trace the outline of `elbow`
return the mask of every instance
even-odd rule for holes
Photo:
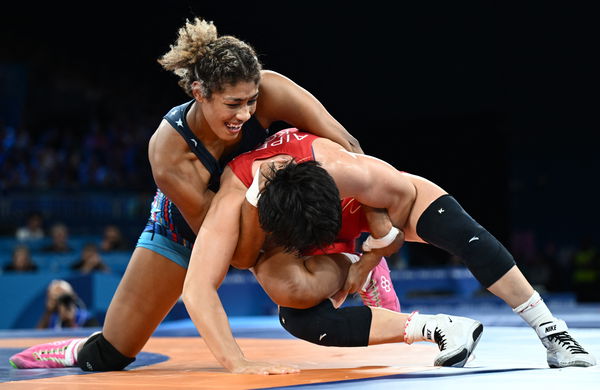
[[[363,153],[363,151],[359,141],[358,140],[358,139],[351,135],[350,134],[349,142],[353,152],[358,153]]]
[[[190,305],[192,298],[193,295],[191,291],[191,287],[190,287],[188,282],[186,281],[184,284],[181,296],[181,298],[186,308]]]
[[[186,278],[182,291],[181,298],[185,306],[188,311],[196,305],[194,304],[203,301],[202,296],[202,292],[197,288],[197,284],[191,282]]]
[[[161,166],[157,167],[152,167],[152,172],[153,178],[156,184],[159,188],[163,188],[169,185],[169,179],[171,176],[171,170],[166,167]]]
[[[347,143],[345,145],[341,145],[343,146],[350,152],[358,154],[364,154],[364,152],[358,140],[354,137],[349,134],[345,137],[344,141]]]

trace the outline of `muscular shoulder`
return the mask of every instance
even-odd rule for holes
[[[342,197],[356,197],[372,183],[373,176],[371,174],[372,166],[374,161],[365,155],[349,152],[340,145],[326,138],[318,138],[313,143],[313,151],[316,159],[321,165],[332,177],[336,183]]]
[[[256,112],[255,114],[263,126],[268,127],[272,122],[280,120],[286,120],[289,115],[288,110],[294,105],[294,101],[298,99],[299,87],[293,81],[279,73],[273,71],[263,70],[261,73],[261,79],[259,87],[259,95]]]
[[[302,88],[291,79],[277,72],[269,70],[263,70],[261,73],[261,79],[259,87],[259,105],[262,99],[263,102],[267,101],[271,104],[284,103],[288,103],[289,99],[294,99],[298,98],[298,95],[305,93],[304,89]],[[283,98],[288,99],[286,100],[278,100]]]
[[[271,87],[275,87],[280,84],[285,83],[291,82],[290,79],[277,72],[270,70],[261,70],[261,75],[260,88],[270,89]]]
[[[219,192],[234,192],[245,196],[247,189],[246,187],[236,174],[233,171],[230,166],[226,166],[221,177],[221,186]]]
[[[180,184],[186,183],[200,189],[205,189],[210,178],[210,174],[204,166],[198,159],[181,136],[167,121],[163,120],[149,141],[148,154],[150,164],[153,176],[156,183],[165,193],[171,188],[179,188]],[[175,195],[171,193],[167,196],[172,197]]]
[[[183,138],[177,132],[166,120],[162,120],[160,124],[152,136],[149,142],[149,147],[148,151],[149,155],[149,159],[152,167],[176,163],[182,160],[188,160],[194,158],[195,156],[191,151]]]

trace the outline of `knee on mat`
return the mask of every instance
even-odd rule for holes
[[[91,336],[87,341],[86,341],[78,355],[78,364],[81,369],[85,371],[118,371],[122,370],[134,361],[135,357],[131,358],[123,355],[100,333]]]

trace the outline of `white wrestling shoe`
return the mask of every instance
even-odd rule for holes
[[[541,323],[537,328],[536,331],[541,340],[542,344],[547,348],[547,359],[548,365],[552,368],[575,367],[587,367],[596,365],[596,360],[594,356],[583,349],[579,343],[575,341],[568,332],[568,327],[564,321],[555,318],[554,321]]]
[[[434,366],[457,367],[463,367],[468,361],[481,337],[483,326],[480,322],[465,317],[451,316],[443,314],[433,315],[420,315],[414,311],[407,320],[405,331],[405,342],[409,344],[415,341],[428,341],[435,342],[438,346],[440,353],[435,357]]]

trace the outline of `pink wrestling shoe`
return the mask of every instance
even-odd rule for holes
[[[393,311],[400,312],[400,303],[392,283],[390,271],[385,258],[382,257],[380,262],[372,271],[371,278],[367,282],[366,287],[362,289],[359,293],[363,303],[367,306],[386,308]]]
[[[9,359],[9,363],[15,368],[21,369],[40,368],[55,368],[74,367],[77,363],[76,355],[78,347],[87,338],[77,338],[36,345],[14,355]]]

